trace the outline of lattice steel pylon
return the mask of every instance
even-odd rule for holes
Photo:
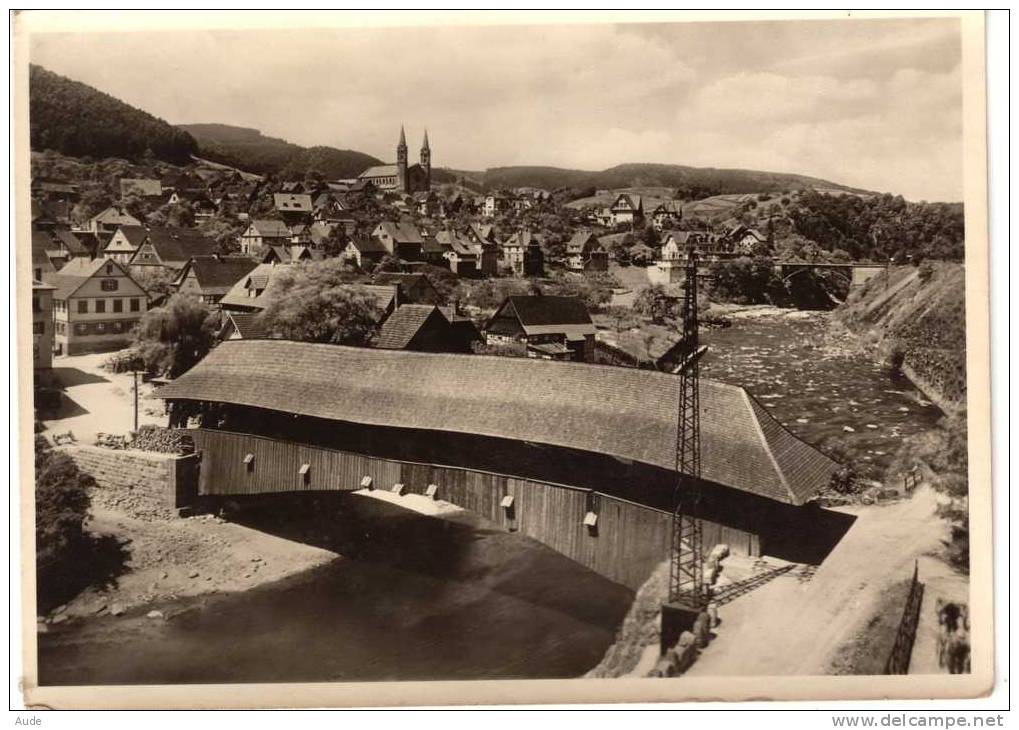
[[[699,404],[699,360],[707,349],[699,344],[697,294],[697,252],[692,243],[687,251],[687,260],[682,318],[683,330],[679,347],[680,363],[677,369],[680,389],[678,405],[675,462],[677,474],[677,482],[674,493],[669,589],[669,601],[682,604],[687,608],[698,609],[704,605],[706,599],[703,578],[703,549],[702,526],[698,516],[701,493],[700,409]]]

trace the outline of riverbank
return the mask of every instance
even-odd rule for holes
[[[58,607],[39,622],[41,630],[74,618],[135,613],[149,606],[182,598],[247,590],[307,571],[336,559],[338,554],[323,549],[287,540],[208,515],[200,515],[186,518],[140,519],[126,511],[99,505],[93,507],[87,530],[95,537],[112,536],[121,546],[124,562],[104,584],[88,587],[65,605]],[[105,495],[103,502],[116,500],[113,495]]]

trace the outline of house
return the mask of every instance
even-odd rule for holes
[[[56,201],[73,202],[79,199],[79,188],[77,184],[65,180],[50,178],[33,178],[31,184],[31,195],[41,197],[47,201]]]
[[[51,274],[43,281],[55,287],[53,298],[55,352],[70,355],[92,352],[103,352],[122,348],[129,343],[131,331],[147,310],[147,292],[132,279],[126,268],[118,262],[110,259],[98,259],[90,261],[75,258],[56,274]]]
[[[623,193],[618,195],[614,203],[610,206],[611,222],[613,226],[625,224],[632,226],[643,221],[644,215],[642,198],[640,195]]]
[[[270,335],[263,325],[258,313],[252,312],[229,311],[224,313],[224,320],[218,334],[219,340],[254,339],[269,339]]]
[[[123,264],[128,264],[148,235],[148,229],[141,225],[124,225],[119,227],[103,250],[103,256],[117,261]]]
[[[355,235],[350,237],[343,251],[343,256],[354,262],[359,269],[365,271],[377,265],[389,252],[379,239],[372,236],[361,236]]]
[[[661,232],[672,227],[682,219],[682,208],[671,201],[664,201],[657,206],[652,212],[651,217],[652,226],[656,231]]]
[[[273,245],[265,247],[260,262],[270,264],[284,264],[297,263],[321,259],[321,253],[316,255],[309,246],[298,244],[290,244],[288,245]]]
[[[51,368],[54,345],[54,322],[53,297],[56,287],[33,278],[32,287],[32,311],[33,365],[35,370],[47,370]]]
[[[436,233],[435,242],[442,247],[443,251],[442,255],[451,271],[458,276],[466,278],[477,277],[480,266],[479,255],[474,244],[454,230],[446,229]]]
[[[291,236],[289,227],[282,220],[274,219],[257,219],[252,221],[239,238],[241,252],[248,255],[259,254],[264,246],[284,244],[289,243]]]
[[[596,329],[582,300],[578,297],[537,295],[533,296],[508,296],[483,327],[486,345],[505,345],[518,343],[526,345],[528,357],[540,359],[558,359],[580,361],[592,361]]]
[[[196,221],[208,220],[216,215],[219,211],[219,206],[207,196],[203,195],[195,198],[191,201],[191,207]]]
[[[580,229],[572,236],[566,247],[567,259],[567,269],[574,271],[608,271],[608,253],[594,234],[589,229]]]
[[[260,263],[246,274],[241,276],[220,300],[219,305],[223,311],[236,312],[258,312],[265,308],[267,302],[265,294],[274,277],[283,271],[287,270],[288,265],[277,265]]]
[[[67,262],[74,259],[90,260],[94,258],[92,250],[82,241],[82,234],[76,233],[63,226],[56,226],[44,228],[33,226],[32,231],[32,247],[45,251],[58,270]]]
[[[374,345],[378,349],[397,349],[427,352],[470,352],[470,342],[461,337],[438,306],[426,304],[402,304],[384,321]]]
[[[529,229],[525,228],[513,234],[502,245],[502,264],[506,267],[512,269],[515,276],[542,276],[544,272],[544,255],[537,236],[532,233]]]
[[[207,304],[216,305],[238,280],[255,268],[256,262],[245,256],[198,255],[193,257],[186,263],[172,283],[173,287],[177,292],[194,295]]]
[[[768,237],[757,229],[741,225],[736,225],[727,231],[725,237],[730,251],[736,255],[753,255],[757,253],[768,244]]]
[[[312,196],[305,193],[274,193],[273,199],[276,212],[281,216],[283,220],[289,223],[300,221],[310,222],[313,212]]]
[[[389,254],[404,260],[421,260],[422,250],[423,239],[420,231],[413,223],[405,222],[383,221],[376,226],[371,235],[379,240]]]
[[[483,212],[485,216],[492,217],[500,213],[513,209],[513,205],[514,197],[507,193],[503,192],[494,192],[485,196],[483,206]]]
[[[112,235],[120,226],[127,225],[139,226],[143,224],[121,206],[114,205],[94,216],[86,223],[86,230],[99,236]]]
[[[425,274],[417,273],[380,272],[372,278],[372,284],[393,286],[399,286],[401,302],[417,304],[428,304],[440,306],[443,304],[443,297]]]
[[[159,198],[163,196],[163,191],[161,181],[157,179],[135,178],[121,178],[119,182],[120,194],[122,199],[130,196],[134,196],[144,198]]]
[[[159,266],[174,271],[179,271],[193,256],[209,256],[218,253],[218,244],[195,229],[172,227],[150,227],[148,231],[148,235],[128,262],[133,272],[145,267]]]

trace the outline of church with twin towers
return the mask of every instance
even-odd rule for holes
[[[401,124],[399,140],[396,150],[396,163],[371,167],[360,174],[359,179],[371,182],[379,190],[411,194],[430,190],[431,180],[431,153],[427,131],[425,129],[420,154],[420,162],[409,166],[408,150],[404,128]]]

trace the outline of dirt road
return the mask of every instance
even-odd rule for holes
[[[53,378],[64,390],[63,404],[56,416],[43,422],[46,432],[57,433],[72,432],[79,443],[94,443],[96,432],[125,435],[133,429],[134,407],[133,376],[129,373],[115,374],[102,369],[101,364],[110,354],[85,355],[56,357],[53,361]],[[139,380],[139,424],[167,425],[162,402],[151,398],[152,386]]]
[[[859,518],[809,581],[803,581],[793,573],[780,576],[764,586],[721,607],[719,633],[687,674],[694,676],[759,675],[817,675],[830,673],[830,664],[840,647],[852,638],[869,619],[884,587],[910,576],[914,560],[937,549],[947,530],[943,521],[935,515],[935,494],[927,488],[920,488],[911,500],[891,505],[847,509]],[[965,585],[965,579],[955,576],[954,583]],[[934,604],[932,598],[924,603],[925,610]]]

